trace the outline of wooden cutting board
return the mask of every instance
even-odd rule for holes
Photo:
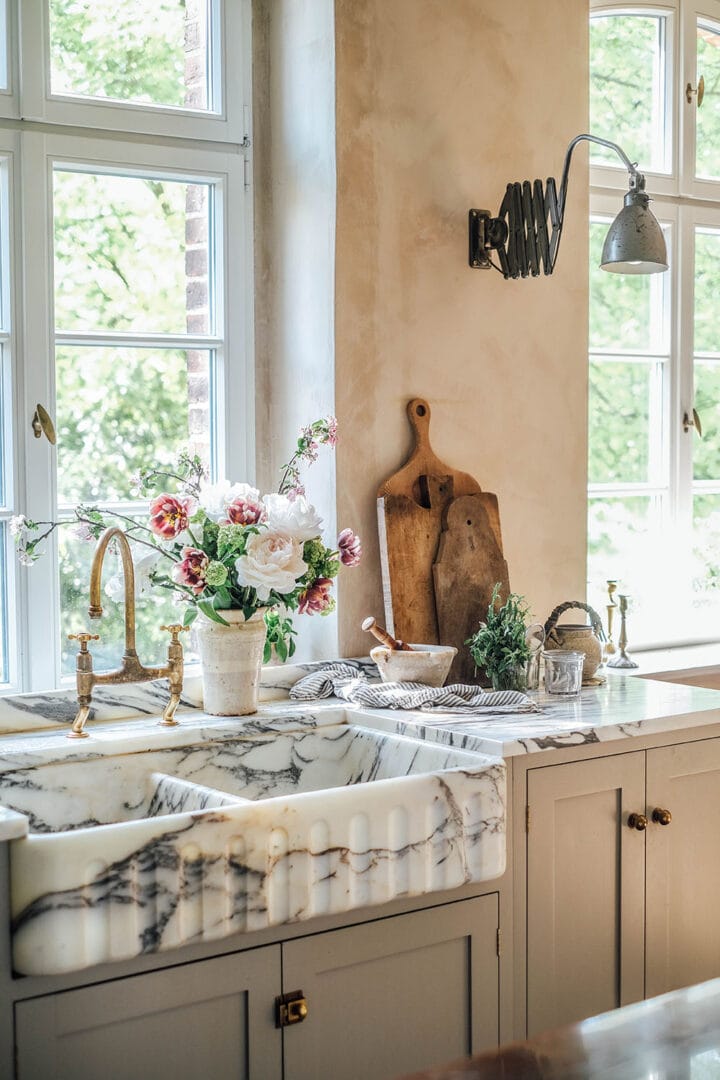
[[[502,549],[498,503],[495,495],[483,492],[474,477],[444,464],[432,450],[429,437],[431,411],[427,400],[416,398],[407,403],[407,413],[414,436],[414,448],[404,466],[386,480],[378,490],[377,507],[386,626],[393,635],[407,642],[437,644],[441,639],[436,611],[433,569],[442,530],[443,512],[454,497],[475,494],[483,507],[497,546]],[[443,638],[442,644],[458,644]]]
[[[446,507],[443,516],[441,536],[436,560],[433,567],[435,598],[439,635],[442,643],[455,645],[458,650],[446,683],[477,681],[473,659],[464,643],[485,619],[495,583],[501,582],[503,600],[509,593],[508,569],[482,494],[470,494],[453,499]]]

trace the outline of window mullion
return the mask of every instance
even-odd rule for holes
[[[35,439],[29,422],[38,403],[43,404],[51,416],[55,416],[54,347],[52,329],[52,189],[50,168],[44,135],[25,132],[21,137],[22,155],[22,209],[24,323],[24,394],[16,420],[18,441],[22,441],[25,458],[24,483],[19,492],[18,502],[26,516],[36,521],[50,521],[56,518],[56,450],[45,438]],[[46,555],[24,573],[26,588],[27,652],[25,666],[26,685],[30,688],[57,686],[59,646],[59,595],[56,539],[54,535],[45,542]]]

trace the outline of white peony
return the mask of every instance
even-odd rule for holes
[[[218,521],[225,518],[227,508],[234,500],[242,498],[249,502],[260,503],[260,493],[257,489],[246,483],[232,483],[225,478],[215,483],[203,482],[200,487],[199,504],[211,519]]]
[[[272,493],[263,497],[263,503],[267,512],[267,524],[269,529],[288,534],[296,540],[302,542],[318,537],[321,532],[323,522],[315,508],[301,495],[292,500],[286,496],[276,493]]]
[[[238,582],[241,586],[252,587],[257,591],[258,598],[262,601],[268,601],[271,589],[280,594],[286,594],[293,591],[299,578],[305,574],[308,568],[302,557],[302,543],[288,534],[277,531],[264,531],[250,537],[247,543],[245,554],[237,559],[235,564]]]

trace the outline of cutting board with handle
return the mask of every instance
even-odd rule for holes
[[[443,463],[432,450],[429,435],[431,411],[427,401],[417,397],[407,404],[407,413],[414,436],[414,447],[406,464],[385,481],[378,490],[377,506],[386,626],[394,636],[409,642],[434,644],[438,643],[458,645],[457,641],[444,639],[439,632],[436,608],[433,570],[443,526],[443,512],[456,496],[477,495],[484,509],[497,545],[502,548],[497,496],[483,491],[474,478]]]
[[[442,531],[433,570],[438,629],[441,642],[456,645],[458,649],[446,683],[476,682],[475,664],[467,647],[460,647],[485,619],[495,583],[501,583],[501,596],[504,601],[509,593],[508,568],[483,496],[477,493],[458,497],[449,502],[443,514]]]

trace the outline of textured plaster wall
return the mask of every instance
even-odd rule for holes
[[[345,572],[339,587],[341,653],[366,652],[368,638],[357,629],[363,616],[382,613],[375,502],[377,484],[401,465],[411,447],[404,403],[413,396],[427,396],[433,408],[433,444],[439,456],[498,494],[511,586],[528,597],[537,616],[545,619],[555,603],[585,595],[585,526],[587,355],[587,157],[582,147],[574,159],[561,256],[553,277],[505,282],[498,273],[471,271],[467,265],[466,214],[471,206],[497,210],[507,181],[560,176],[566,145],[575,134],[587,130],[587,5],[581,0],[335,0],[335,51],[337,200],[335,268],[335,402],[342,435],[337,454],[337,519],[360,530],[366,547],[363,571]]]

